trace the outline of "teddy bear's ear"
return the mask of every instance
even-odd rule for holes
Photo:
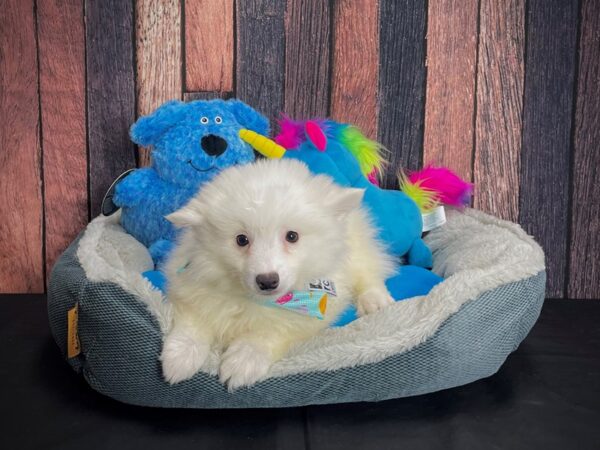
[[[187,107],[186,103],[177,100],[173,100],[165,103],[155,110],[152,114],[139,118],[130,130],[130,137],[136,143],[143,146],[153,145],[165,132],[179,122],[184,119]]]
[[[229,108],[231,113],[233,114],[240,125],[245,128],[254,131],[259,134],[266,136],[269,132],[269,122],[267,118],[240,100],[232,99],[225,102]]]

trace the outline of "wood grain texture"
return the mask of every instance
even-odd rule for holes
[[[522,138],[522,124],[525,40],[525,0],[481,0],[480,11],[479,55],[478,60],[477,77],[476,139],[473,175],[475,188],[474,203],[475,207],[507,220],[518,221],[519,199],[520,154]]]
[[[182,93],[182,64],[181,41],[181,8],[179,0],[136,0],[136,56],[137,78],[136,82],[137,104],[137,115],[141,116],[149,114],[166,101],[174,99],[181,99]],[[138,166],[146,166],[150,164],[149,149],[140,147],[138,155]]]
[[[234,47],[234,17],[233,0],[185,0],[185,58],[186,90],[193,91],[231,91],[233,87]]]
[[[134,145],[129,138],[128,131],[135,118],[135,101],[133,43],[134,30],[133,25],[133,3],[128,1],[110,0],[99,2],[91,0],[86,0],[86,43],[88,134],[89,156],[89,178],[91,210],[92,217],[99,214],[102,199],[106,191],[115,178],[124,171],[135,166],[136,162]]]
[[[42,206],[39,127],[39,103],[34,6],[33,1],[15,0],[3,0],[0,18],[0,218],[0,293],[40,293],[44,291],[42,243]]]
[[[237,0],[236,5],[237,51],[235,92],[236,96],[270,118],[273,125],[273,119],[279,118],[284,106],[284,73],[285,67],[284,56],[284,35],[285,31],[284,20],[285,2],[278,0]]]
[[[528,5],[526,67],[524,94],[524,116],[520,187],[520,206],[519,221],[528,233],[532,234],[545,250],[548,275],[547,292],[548,297],[562,297],[564,292],[567,248],[570,164],[570,141],[573,100],[572,96],[575,70],[578,14],[578,1],[566,2],[559,0],[530,0]]]
[[[333,20],[334,28],[332,53],[330,116],[336,120],[357,125],[369,138],[377,139],[377,97],[379,54],[379,23],[377,2],[366,0],[339,0],[334,2]]]
[[[185,92],[184,95],[184,101],[189,102],[189,101],[202,100],[223,99],[225,100],[230,98],[234,95],[230,92]]]
[[[575,298],[600,299],[600,184],[598,179],[600,172],[600,3],[594,0],[582,0],[576,109],[575,114],[572,210],[569,277],[568,284],[568,297]]]
[[[83,0],[46,0],[38,3],[37,7],[42,135],[45,217],[45,254],[46,272],[48,276],[58,256],[87,224],[88,216],[86,123],[85,116],[85,41]]]
[[[387,188],[397,188],[397,174],[400,169],[421,169],[422,161],[423,129],[426,75],[425,60],[425,37],[427,14],[425,2],[413,2],[409,0],[380,0],[379,67],[379,106],[378,129],[379,139],[390,151],[388,158],[390,163],[387,169],[384,184]]]
[[[424,161],[437,163],[451,168],[467,180],[471,180],[471,173],[474,129],[475,79],[477,48],[477,32],[478,0],[437,0],[428,2],[427,61],[427,95],[425,111],[424,150]]]
[[[286,34],[285,51],[285,103],[284,108],[285,114],[295,119],[305,119],[313,117],[324,117],[328,116],[329,94],[330,32],[331,17],[330,2],[319,0],[288,0],[285,21]]]

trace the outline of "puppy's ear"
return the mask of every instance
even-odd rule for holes
[[[203,216],[201,210],[201,205],[193,198],[187,205],[164,217],[179,228],[189,227],[201,224],[203,220]]]
[[[351,212],[361,207],[362,200],[364,195],[364,189],[352,188],[336,188],[328,195],[329,205],[338,215],[345,216]]]

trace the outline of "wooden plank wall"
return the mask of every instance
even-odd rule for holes
[[[600,161],[600,2],[589,0],[445,0],[418,2],[407,0],[104,0],[0,0],[0,218],[0,292],[43,292],[52,263],[88,220],[97,215],[105,189],[123,169],[150,164],[148,149],[136,149],[127,136],[130,124],[168,99],[194,100],[238,96],[271,118],[274,133],[281,113],[297,118],[327,116],[359,125],[369,137],[378,139],[389,149],[385,186],[396,187],[398,170],[419,168],[426,162],[444,163],[475,183],[474,207],[519,223],[546,248],[549,297],[600,298],[600,186],[596,181]]]

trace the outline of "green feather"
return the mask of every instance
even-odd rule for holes
[[[401,191],[403,192],[416,203],[422,213],[430,211],[439,205],[439,201],[437,200],[437,196],[435,192],[421,187],[419,183],[411,183],[403,172],[401,172],[398,177]]]
[[[338,139],[352,153],[359,163],[361,171],[365,176],[376,170],[380,174],[386,162],[382,154],[386,150],[381,144],[364,136],[359,129],[351,125],[343,127],[340,131]]]

